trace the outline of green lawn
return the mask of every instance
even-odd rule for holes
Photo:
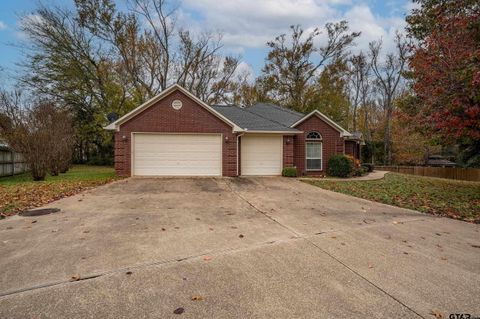
[[[392,173],[388,173],[383,180],[367,181],[341,181],[303,180],[303,181],[325,189],[375,201],[396,206],[412,209],[426,213],[460,219],[472,222],[480,222],[480,183],[426,177]]]
[[[0,215],[12,215],[18,212],[29,208],[41,206],[54,200],[73,195],[83,190],[104,184],[114,180],[118,179],[112,167],[80,165],[75,165],[67,173],[56,176],[47,176],[46,181],[35,182],[28,173],[9,177],[0,177]]]

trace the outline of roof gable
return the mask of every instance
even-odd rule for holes
[[[164,90],[158,95],[149,100],[118,119],[110,124],[104,127],[105,129],[110,130],[118,130],[121,124],[122,124],[133,118],[158,102],[172,93],[176,91],[180,91],[199,105],[199,106],[204,108],[218,118],[224,122],[231,126],[234,132],[241,131],[243,130],[240,127],[223,115],[210,106],[205,103],[198,98],[187,90],[177,84],[174,84]]]
[[[341,137],[347,137],[353,135],[350,133],[325,115],[319,111],[315,110],[310,113],[304,116],[297,121],[291,125],[291,127],[295,127],[297,126],[306,120],[313,116],[317,116],[330,126],[336,130],[340,133]]]

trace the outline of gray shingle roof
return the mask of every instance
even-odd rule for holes
[[[305,114],[288,109],[282,107],[277,105],[266,103],[258,103],[246,109],[252,113],[253,113],[262,117],[281,124],[285,126],[289,127],[296,122],[305,116]]]
[[[278,113],[284,113],[277,107],[272,105],[268,105],[262,108],[260,115],[253,111],[252,110],[257,106],[253,106],[248,108],[244,108],[233,105],[212,105],[213,108],[241,128],[253,131],[276,131],[297,132],[299,130],[288,127],[291,125],[286,125],[286,116]],[[276,120],[282,118],[282,122]],[[297,117],[301,118],[302,116]]]

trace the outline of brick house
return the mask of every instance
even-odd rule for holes
[[[107,126],[106,129],[115,131],[115,168],[118,174],[124,176],[229,176],[252,175],[280,175],[283,168],[296,166],[299,175],[322,175],[327,171],[328,159],[333,154],[349,154],[359,159],[360,139],[347,131],[317,110],[305,115],[276,105],[260,103],[247,108],[229,105],[207,105],[189,92],[178,85],[173,85],[158,95]]]

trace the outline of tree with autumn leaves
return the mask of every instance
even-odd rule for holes
[[[408,114],[411,124],[426,128],[425,133],[442,139],[442,145],[456,144],[460,147],[461,155],[465,164],[471,166],[480,166],[480,160],[480,5],[478,1],[466,0],[449,1],[427,0],[416,0],[420,7],[414,10],[411,15],[407,17],[409,35],[417,41],[412,48],[412,53],[409,63],[411,77],[413,81],[412,87],[416,102],[416,110]]]

